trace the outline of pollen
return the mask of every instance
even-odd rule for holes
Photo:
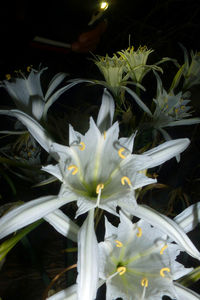
[[[141,227],[136,228],[138,229],[138,233],[136,235],[137,237],[141,237],[142,235],[142,231]]]
[[[84,142],[80,142],[79,148],[82,152],[85,148],[85,146]]]
[[[99,194],[100,193],[100,189],[101,191],[104,187],[104,185],[105,184],[101,183],[97,185],[96,189],[96,193]]]
[[[165,272],[170,272],[170,269],[166,267],[167,268],[162,268],[160,271],[160,275],[161,277],[165,277],[164,271]]]
[[[126,271],[126,267],[122,266],[117,268],[117,272],[118,272],[120,276],[124,274]]]
[[[121,180],[122,185],[124,185],[127,183],[130,187],[131,186],[131,182],[129,178],[126,176],[122,177]]]
[[[161,248],[160,253],[162,256],[164,251],[164,250],[169,246],[165,245]]]
[[[118,156],[119,154],[120,158],[124,159],[127,157],[121,153],[125,151],[125,148],[120,148],[118,151]]]
[[[141,286],[148,287],[148,280],[145,276],[141,281]]]
[[[120,248],[123,247],[123,243],[117,240],[115,240],[116,246],[116,247]]]
[[[68,170],[73,170],[72,173],[72,175],[75,175],[78,171],[78,167],[74,165],[70,165],[68,168]]]
[[[7,80],[10,80],[11,79],[11,75],[10,74],[6,74],[5,76]]]

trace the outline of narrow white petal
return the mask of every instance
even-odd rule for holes
[[[190,125],[191,125],[195,124],[200,123],[200,118],[192,118],[188,119],[184,119],[171,122],[166,126],[172,127],[175,126]]]
[[[79,226],[74,223],[68,216],[64,214],[61,210],[58,209],[49,214],[44,217],[45,221],[46,221],[52,225],[57,231],[66,237],[70,239],[75,242],[77,242],[77,238],[79,229]]]
[[[174,220],[186,233],[193,230],[197,225],[200,221],[200,202],[197,203],[192,205],[187,208],[182,212],[174,218]]]
[[[144,155],[148,155],[151,159],[151,161],[149,161],[145,164],[144,169],[147,168],[151,168],[159,165],[176,156],[185,150],[188,146],[190,142],[189,139],[185,138],[183,139],[179,139],[168,141],[150,150],[143,153]]]
[[[28,202],[12,210],[5,215],[1,218],[0,219],[0,238],[2,238],[16,231],[17,230],[22,228],[42,218],[70,201],[68,197],[49,196],[45,196]]]
[[[104,91],[102,99],[102,103],[98,114],[97,121],[97,126],[101,132],[103,132],[107,130],[107,129],[111,127],[113,121],[114,111],[115,107],[113,99],[111,95],[107,90],[108,89],[104,89]]]
[[[32,105],[32,115],[39,121],[41,120],[44,108],[45,103],[43,99],[38,96],[34,96],[36,97],[31,97]]]
[[[77,297],[77,284],[75,284],[71,286],[66,289],[62,290],[59,292],[55,294],[50,297],[47,298],[47,300],[75,300],[79,299]]]
[[[186,300],[200,300],[200,295],[189,289],[177,283],[174,283],[175,290],[177,294],[178,298],[178,300],[180,299],[181,300],[181,299]]]
[[[188,254],[197,259],[200,260],[200,254],[198,250],[189,238],[181,227],[175,222],[169,218],[164,215],[163,215],[149,207],[144,205],[137,205],[133,213],[136,216],[146,221],[152,225],[158,228],[164,233],[168,235],[174,241],[185,250]]]
[[[78,287],[78,300],[91,300],[95,299],[97,290],[98,282],[98,245],[94,229],[94,209],[89,211],[88,215],[81,228],[78,235],[78,275],[77,279]]]
[[[68,74],[66,73],[59,73],[55,75],[50,82],[48,86],[48,88],[45,95],[45,101],[47,101],[47,100],[53,92],[57,87],[65,78]]]
[[[44,129],[38,122],[25,113],[21,111],[17,110],[0,110],[0,114],[3,114],[15,117],[25,125],[31,134],[44,149],[48,152],[49,152],[50,146],[52,143],[52,142],[48,136],[47,132]]]

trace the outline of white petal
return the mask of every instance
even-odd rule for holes
[[[147,162],[144,167],[144,169],[147,168],[151,168],[159,165],[176,156],[185,150],[188,146],[190,142],[189,139],[185,138],[183,139],[178,139],[169,141],[162,144],[148,151],[143,153],[143,155],[147,155],[151,158],[151,162]]]
[[[72,241],[77,242],[77,238],[79,229],[79,226],[77,225],[67,216],[60,210],[58,209],[49,214],[44,217],[45,221],[46,221],[52,225],[58,232],[72,240]]]
[[[81,228],[78,235],[78,275],[77,279],[78,287],[78,300],[91,300],[95,299],[98,285],[98,245],[94,229],[94,209],[89,211],[88,215]]]
[[[71,286],[66,289],[62,290],[59,292],[55,294],[50,297],[47,298],[47,300],[75,300],[79,299],[77,297],[77,284],[75,284]]]
[[[0,110],[0,114],[3,114],[15,117],[25,125],[31,134],[44,149],[48,152],[49,152],[50,146],[52,143],[52,142],[48,136],[47,132],[44,129],[39,123],[28,115],[21,111],[17,110]]]
[[[164,215],[163,215],[149,207],[144,205],[137,205],[133,213],[136,216],[143,219],[152,225],[158,228],[164,233],[168,235],[174,241],[185,250],[188,254],[197,259],[200,260],[200,254],[199,252],[192,242],[188,237],[182,228],[175,223],[174,221]],[[129,209],[130,211],[130,206]]]
[[[46,102],[49,97],[57,87],[64,79],[68,74],[66,73],[59,73],[55,75],[50,82],[48,86],[48,88],[45,95],[45,100]]]
[[[108,89],[104,89],[104,91],[102,99],[102,103],[98,114],[97,121],[97,126],[102,133],[111,127],[113,121],[114,111],[115,107],[113,99],[111,95],[107,90]]]
[[[189,289],[177,283],[174,283],[175,290],[178,296],[178,300],[182,300],[180,299],[187,300],[200,300],[200,295]]]
[[[42,99],[38,96],[34,97],[31,97],[32,105],[32,115],[39,121],[41,120],[43,113],[45,103],[43,99]]]
[[[0,238],[2,238],[16,231],[17,230],[22,228],[42,218],[58,208],[69,202],[70,202],[70,198],[54,196],[45,196],[28,202],[12,210],[5,215],[1,218],[0,219]]]
[[[170,122],[167,126],[171,127],[176,126],[186,125],[190,125],[200,123],[200,118],[191,118],[189,119],[184,119],[172,122]]]
[[[174,220],[186,233],[193,230],[197,225],[200,221],[200,202],[197,203],[192,205],[187,208],[182,212],[174,218]]]
[[[55,165],[48,165],[44,167],[42,167],[42,170],[49,173],[50,174],[54,176],[60,180],[61,181],[63,181],[62,171],[61,170],[59,164]]]

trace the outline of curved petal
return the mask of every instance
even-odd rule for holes
[[[175,222],[169,218],[164,215],[163,215],[151,208],[147,206],[143,205],[137,205],[132,213],[133,213],[133,215],[143,219],[152,225],[158,228],[164,233],[168,235],[174,241],[184,249],[188,254],[197,259],[200,260],[200,254],[198,250],[194,245],[181,227]],[[131,207],[127,207],[127,210],[130,212]]]
[[[178,296],[178,299],[191,300],[200,300],[200,295],[189,289],[175,282],[174,284],[175,290]]]
[[[113,99],[111,95],[107,90],[108,89],[104,89],[102,100],[102,103],[98,114],[97,121],[97,126],[102,133],[111,127],[113,121],[114,111],[115,107]]]
[[[45,101],[47,101],[47,100],[51,95],[53,92],[57,87],[65,78],[68,74],[66,73],[60,73],[62,72],[58,73],[53,77],[48,86],[48,88],[45,95]]]
[[[174,220],[186,233],[193,230],[197,225],[200,221],[200,202],[199,202],[192,205],[187,208],[182,212],[174,218]]]
[[[56,230],[64,236],[70,239],[75,242],[77,242],[77,238],[79,229],[79,226],[74,223],[68,216],[64,214],[61,210],[58,209],[49,214],[44,217],[45,221],[46,221],[52,225]]]
[[[176,156],[185,150],[188,146],[190,142],[189,139],[185,138],[181,139],[179,139],[168,141],[150,150],[143,153],[143,155],[147,155],[152,159],[144,165],[144,169],[149,168],[151,168],[159,165]]]
[[[31,134],[44,149],[48,152],[52,143],[51,139],[49,138],[47,133],[43,127],[35,120],[31,117],[23,112],[19,110],[0,110],[0,114],[3,114],[15,117],[25,125]]]
[[[47,196],[38,198],[28,202],[12,210],[5,215],[1,218],[0,219],[0,239],[38,220],[42,218],[65,204],[70,202],[73,201],[72,197],[60,197],[56,196],[52,195],[54,196]]]
[[[78,298],[79,300],[83,299],[92,300],[96,298],[96,294],[98,286],[98,245],[94,229],[94,209],[89,211],[88,215],[81,228],[78,235],[78,275],[77,279],[78,287]]]
[[[170,127],[177,126],[186,125],[190,125],[200,123],[200,118],[192,118],[188,119],[184,119],[171,122],[166,126]]]

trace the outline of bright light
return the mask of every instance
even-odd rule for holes
[[[109,2],[102,1],[100,4],[100,9],[102,10],[106,10],[107,9],[109,4],[107,3]]]

